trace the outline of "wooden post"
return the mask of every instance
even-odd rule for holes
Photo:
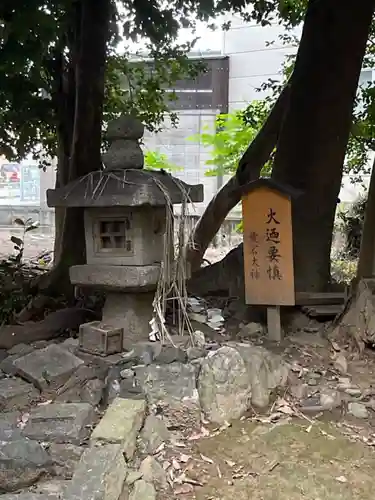
[[[244,194],[242,198],[245,288],[246,303],[250,305],[262,305],[267,306],[267,317],[268,335],[270,340],[279,341],[283,338],[280,319],[280,306],[295,306],[292,221],[291,197],[300,193],[281,185],[270,179],[262,178],[248,184],[244,189]]]
[[[280,315],[280,306],[268,306],[267,309],[267,325],[268,337],[270,341],[280,342],[282,339],[282,333]]]

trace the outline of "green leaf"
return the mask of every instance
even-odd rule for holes
[[[10,240],[16,245],[20,247],[24,246],[23,245],[23,241],[22,239],[15,236],[11,236]]]
[[[14,222],[16,225],[25,226],[25,224],[23,220],[19,218],[16,218],[14,221]]]

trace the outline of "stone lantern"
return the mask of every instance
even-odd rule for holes
[[[143,136],[143,124],[131,117],[122,117],[110,124],[107,132],[111,147],[103,156],[104,170],[93,172],[61,188],[47,191],[47,202],[49,207],[83,207],[86,245],[86,264],[70,267],[70,277],[72,284],[107,291],[102,321],[89,323],[81,326],[80,335],[80,349],[102,355],[118,352],[139,340],[148,338],[153,311],[153,302],[164,253],[167,212],[173,204],[182,203],[186,195],[191,202],[203,202],[203,186],[187,184],[162,171],[143,171],[143,155],[138,142]]]

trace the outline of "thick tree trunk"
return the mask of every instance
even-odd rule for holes
[[[200,267],[205,252],[224,221],[229,212],[240,202],[241,196],[241,186],[259,177],[260,172],[276,145],[281,125],[284,112],[286,108],[289,94],[289,85],[287,85],[280,95],[263,126],[245,152],[239,163],[237,172],[218,192],[209,203],[200,219],[194,229],[190,237],[187,252],[187,260],[193,273]]]
[[[272,177],[301,190],[305,193],[293,204],[294,255],[296,291],[323,291],[330,278],[330,252],[336,204],[342,176],[342,169],[352,118],[352,110],[370,25],[374,10],[375,0],[364,0],[356,3],[350,0],[310,0],[308,6],[301,40],[294,69],[289,106],[279,140]]]
[[[74,123],[70,146],[69,157],[64,150],[64,157],[59,167],[58,184],[63,185],[89,173],[101,168],[101,139],[102,111],[104,96],[104,84],[107,46],[111,5],[110,0],[81,0],[77,4],[77,15],[79,22],[75,41],[77,50],[73,54],[75,89]],[[69,279],[69,267],[76,264],[81,264],[85,262],[85,249],[83,215],[83,210],[74,208],[64,211],[57,211],[57,226],[58,232],[55,265],[49,276],[39,284],[41,290],[47,288],[49,293],[67,293],[72,289]],[[68,156],[69,162],[65,163]]]
[[[375,276],[375,161],[374,159],[371,175],[366,206],[365,216],[360,248],[360,252],[357,273],[357,282],[363,278],[370,278]]]

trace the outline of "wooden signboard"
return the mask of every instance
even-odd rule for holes
[[[246,185],[246,193],[242,198],[245,290],[247,304],[268,306],[269,335],[279,341],[280,334],[279,306],[290,306],[295,305],[295,299],[291,202],[291,194],[286,188],[282,188],[270,179],[261,179]]]

